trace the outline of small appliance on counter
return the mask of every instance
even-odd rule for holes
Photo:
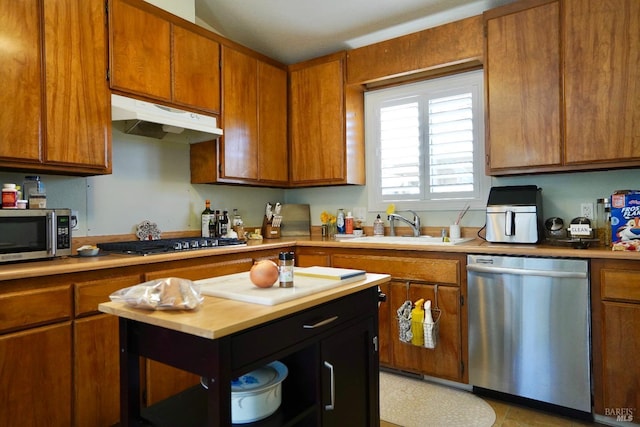
[[[543,229],[541,189],[534,185],[526,185],[524,186],[514,186],[492,187],[488,198],[486,218],[486,240],[495,243],[539,243],[544,235]]]
[[[71,209],[0,209],[0,262],[20,261],[46,259],[71,255],[72,230],[71,223]]]
[[[545,226],[545,235],[548,241],[552,242],[559,241],[567,238],[567,230],[564,223],[563,219],[559,217],[551,217],[546,219],[544,224]]]

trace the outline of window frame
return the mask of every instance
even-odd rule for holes
[[[398,210],[433,211],[458,210],[468,203],[471,209],[485,209],[492,178],[487,176],[485,170],[484,81],[482,69],[396,86],[372,90],[365,93],[365,142],[368,207],[369,211],[385,211],[392,202]],[[384,101],[419,95],[422,99],[437,96],[446,96],[454,92],[456,88],[464,88],[473,92],[473,135],[474,141],[473,162],[474,190],[468,197],[445,199],[424,198],[410,199],[403,195],[396,197],[383,197],[381,192],[380,127],[380,107]],[[422,185],[428,185],[427,177],[424,173],[424,168],[428,167],[428,158],[424,154],[420,160]],[[428,138],[421,136],[420,151],[428,150]]]

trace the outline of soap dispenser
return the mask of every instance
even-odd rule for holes
[[[384,234],[384,223],[380,216],[380,214],[378,214],[373,224],[373,235],[376,236],[383,236]]]

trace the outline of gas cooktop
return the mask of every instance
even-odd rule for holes
[[[234,238],[213,238],[190,237],[186,238],[178,238],[151,240],[99,243],[97,246],[104,251],[116,252],[128,254],[142,255],[146,255],[171,252],[186,251],[205,249],[209,249],[214,247],[247,245],[245,241]]]

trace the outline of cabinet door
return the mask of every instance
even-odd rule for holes
[[[344,55],[330,57],[324,61],[312,61],[307,64],[298,64],[290,70],[290,102],[291,178],[293,184],[344,183],[346,168],[345,159],[346,155],[344,125],[345,116],[344,103]]]
[[[379,286],[381,292],[386,295],[386,301],[381,301],[379,305],[378,316],[379,314],[378,325],[379,353],[379,358],[380,364],[389,366],[392,362],[391,351],[391,326],[395,319],[395,309],[392,313],[390,298],[390,284],[387,283]]]
[[[173,99],[175,103],[182,104],[206,110],[213,113],[220,113],[220,47],[217,42],[173,24],[172,29],[173,53],[174,57],[173,66]]]
[[[43,98],[40,80],[41,74],[40,9],[38,0],[12,1],[0,1],[0,37],[4,46],[17,48],[0,48],[0,79],[3,83],[4,90],[0,91],[0,104],[3,110],[0,119],[0,164],[7,164],[7,160],[15,159],[40,161],[40,148],[42,117],[41,112]]]
[[[605,410],[605,415],[616,416],[615,412],[607,415],[606,410],[640,408],[640,373],[638,369],[638,365],[634,363],[630,364],[630,356],[640,354],[640,340],[637,333],[640,329],[640,304],[620,303],[608,302],[602,302],[603,318],[602,332],[603,346],[602,352],[603,358],[603,406]],[[634,420],[637,414],[633,412]]]
[[[0,387],[0,425],[7,427],[38,426],[42,425],[53,426],[72,426],[71,406],[72,398],[71,322],[58,324],[7,335],[0,336],[0,369],[2,380]]]
[[[500,9],[485,13],[486,36],[485,55],[485,84],[487,112],[486,142],[488,159],[488,172],[495,174],[511,169],[560,166],[562,162],[561,146],[562,140],[560,109],[561,103],[560,66],[559,2],[530,1],[522,3],[524,9],[515,11]]]
[[[223,100],[223,118],[224,134],[222,141],[221,177],[258,180],[258,136],[257,105],[258,100],[257,87],[257,59],[236,50],[223,46],[222,50]]]
[[[258,80],[257,86],[258,92],[258,117],[259,139],[258,163],[259,177],[260,181],[278,184],[287,184],[289,180],[287,130],[287,74],[285,70],[258,60],[257,76]]]
[[[391,333],[392,363],[394,367],[459,382],[463,380],[462,356],[460,290],[458,287],[438,286],[437,291],[437,306],[441,311],[439,325],[439,332],[435,349],[429,349],[400,341],[398,320],[392,322]],[[397,310],[407,300],[414,302],[420,299],[430,300],[435,308],[435,286],[411,283],[408,287],[406,282],[392,281],[391,286],[391,312],[395,314]]]
[[[621,164],[628,163],[638,164],[640,160],[640,2],[633,0],[600,1],[596,0],[568,0],[563,3],[566,39],[564,45],[566,125],[565,133],[566,145],[566,162],[575,164],[614,161]]]
[[[155,15],[129,4],[124,0],[112,0],[110,16],[110,80],[111,88],[147,96],[166,101],[171,101],[171,45],[170,41],[171,33],[170,23]]]
[[[376,425],[379,421],[378,400],[379,391],[378,361],[374,348],[373,340],[376,335],[374,319],[368,319],[348,328],[343,329],[332,337],[325,340],[321,343],[322,365],[322,388],[323,394],[321,403],[323,406],[322,425],[339,427],[366,426]]]
[[[119,340],[118,317],[109,315],[98,315],[74,321],[74,425],[79,426],[109,426],[116,425],[120,420],[120,399]]]
[[[74,0],[44,1],[46,116],[46,143],[44,151],[44,163],[85,166],[110,172],[110,151],[111,129],[110,92],[106,81],[107,63],[107,33],[104,1],[100,0],[87,0],[80,2]]]

